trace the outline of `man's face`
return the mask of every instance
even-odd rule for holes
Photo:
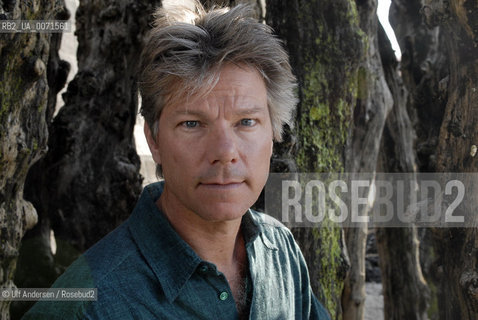
[[[218,83],[206,97],[193,99],[187,102],[166,106],[160,115],[156,149],[152,148],[154,160],[161,164],[165,181],[165,189],[163,195],[180,210],[187,210],[208,221],[225,221],[240,218],[257,199],[266,182],[269,170],[269,163],[272,152],[272,128],[267,103],[267,93],[264,81],[256,70],[243,66],[227,65],[222,69]]]

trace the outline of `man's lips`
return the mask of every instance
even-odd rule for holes
[[[200,181],[199,186],[213,189],[233,189],[241,186],[244,182],[245,181],[236,181],[216,182],[212,181],[210,182],[201,182]]]

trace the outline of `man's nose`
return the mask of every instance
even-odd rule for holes
[[[233,163],[237,162],[238,158],[237,139],[234,129],[226,125],[218,125],[210,132],[210,136],[208,140],[208,152],[209,162],[212,164],[220,163],[223,164]]]

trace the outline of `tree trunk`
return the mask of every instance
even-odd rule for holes
[[[434,172],[436,165],[436,150],[438,143],[438,136],[447,99],[447,85],[449,72],[447,64],[448,59],[446,50],[443,50],[443,39],[442,30],[437,27],[428,27],[423,23],[422,14],[422,1],[408,0],[393,0],[390,9],[390,21],[395,31],[402,53],[400,67],[403,81],[408,94],[407,107],[416,135],[415,148],[417,171],[424,172]],[[438,318],[437,283],[440,267],[433,257],[436,256],[431,239],[433,235],[430,228],[423,228],[419,230],[420,240],[420,261],[424,276],[429,285],[430,298],[429,302],[428,315],[433,319]],[[396,266],[397,271],[402,272],[400,266]]]
[[[405,84],[411,95],[409,106],[413,108],[417,135],[417,146],[418,164],[421,171],[454,172],[477,172],[476,156],[472,156],[472,149],[477,140],[477,70],[478,61],[477,38],[478,4],[474,1],[424,1],[420,3],[394,0],[392,7],[392,17],[401,47],[404,51],[402,70]],[[424,260],[424,265],[431,268],[425,275],[429,274],[429,279],[435,284],[432,288],[433,299],[430,314],[436,315],[438,309],[439,319],[476,319],[478,314],[477,263],[477,221],[467,229],[427,229],[427,233],[432,233],[433,242],[426,248],[437,258],[432,264]],[[468,181],[463,181],[472,198],[465,204],[464,211],[469,212],[477,212],[476,186]],[[419,13],[423,15],[426,25],[420,23],[422,18]]]
[[[138,99],[136,81],[137,65],[144,35],[148,28],[154,3],[131,1],[114,2],[82,1],[76,14],[78,43],[78,73],[69,85],[64,97],[65,104],[52,123],[48,154],[39,166],[43,170],[37,170],[31,174],[32,181],[39,181],[30,192],[41,217],[49,220],[57,238],[58,254],[63,255],[62,251],[69,250],[67,261],[73,259],[113,229],[128,217],[141,190],[140,163],[134,147],[133,130],[137,112]],[[42,186],[47,197],[34,197],[42,193],[36,186]]]
[[[55,257],[52,253],[51,245],[50,241],[51,229],[49,220],[39,215],[38,222],[33,229],[28,231],[22,239],[14,282],[21,287],[35,288],[42,287],[49,287],[54,280],[60,275],[63,269],[58,267],[55,263]],[[57,94],[64,87],[70,68],[69,63],[59,58],[59,52],[62,39],[62,33],[52,33],[50,41],[50,54],[47,66],[47,77],[49,89],[45,115],[46,125],[51,123],[57,102]],[[39,181],[32,181],[31,174],[27,178],[25,185],[25,198],[33,202],[37,211],[43,212],[46,210],[39,210],[36,206],[39,202],[32,199],[45,199],[49,196],[41,186]],[[11,303],[10,312],[13,319],[18,319],[35,303],[32,301],[15,301]],[[70,14],[66,10],[64,1],[58,1],[58,5],[64,9],[63,17],[57,17],[67,21]],[[39,162],[37,162],[31,167],[30,171],[42,170],[39,166]],[[32,186],[36,187],[38,194],[32,192]]]
[[[352,174],[351,178],[360,173],[375,173],[378,155],[383,130],[386,118],[393,105],[393,100],[385,79],[378,43],[378,19],[376,15],[377,1],[371,0],[358,2],[358,9],[360,20],[360,26],[367,37],[368,42],[365,57],[360,66],[358,77],[358,90],[357,103],[354,110],[353,129],[350,139],[350,143],[347,153],[347,171]],[[346,280],[342,300],[345,320],[363,319],[365,300],[365,262],[366,242],[368,230],[368,223],[361,223],[345,230],[345,237],[351,263],[351,270]],[[364,216],[369,215],[370,208],[362,206],[359,215]],[[369,196],[365,194],[363,198]]]
[[[396,320],[406,319],[415,320],[422,320],[427,319],[427,308],[428,290],[421,271],[419,256],[419,246],[416,226],[397,228],[376,228],[376,234],[382,278],[384,301],[384,313],[385,319]],[[388,173],[412,173],[416,170],[414,146],[415,134],[407,110],[407,101],[408,93],[404,88],[398,72],[398,63],[383,28],[380,28],[379,33],[380,52],[388,85],[392,92],[394,103],[393,108],[386,121],[378,166],[380,171]]]
[[[415,146],[417,158],[416,159],[418,172],[431,172],[435,170],[437,139],[447,98],[446,85],[448,80],[447,53],[443,48],[440,28],[428,28],[422,21],[422,6],[419,0],[393,0],[390,9],[390,21],[393,27],[402,52],[402,57],[400,67],[404,85],[408,92],[407,109],[417,136]]]
[[[266,20],[285,43],[290,55],[292,66],[299,82],[299,102],[295,124],[296,128],[284,143],[275,147],[274,157],[275,163],[282,164],[282,170],[305,172],[345,172],[345,147],[349,135],[356,95],[358,62],[362,59],[365,45],[358,24],[358,17],[354,2],[346,0],[322,1],[271,1],[267,1]],[[293,232],[304,253],[309,269],[313,290],[329,311],[333,319],[339,319],[341,315],[341,298],[343,283],[348,266],[341,229],[328,221],[320,229],[306,228],[294,228]]]
[[[140,163],[134,147],[133,130],[137,113],[138,96],[136,82],[137,66],[144,36],[147,30],[155,4],[150,2],[124,1],[111,3],[103,1],[82,1],[76,15],[78,43],[78,73],[70,84],[64,96],[65,104],[50,124],[49,153],[29,172],[26,194],[37,209],[40,222],[36,228],[27,234],[23,246],[18,278],[26,287],[49,287],[61,272],[80,254],[107,234],[129,216],[141,191]],[[51,254],[50,233],[52,228],[55,232],[57,247],[56,256]],[[18,306],[18,314],[24,314],[25,306]],[[53,108],[49,108],[47,120],[51,121]],[[32,259],[36,259],[35,269],[32,273]],[[54,66],[49,66],[50,73]]]
[[[443,272],[441,277],[438,302],[440,319],[454,319],[469,320],[478,318],[478,216],[478,187],[476,182],[476,172],[478,172],[478,158],[475,153],[478,140],[478,2],[470,1],[450,1],[449,4],[431,0],[424,8],[424,13],[427,24],[432,26],[439,25],[443,33],[444,43],[449,56],[448,65],[449,70],[448,97],[438,138],[438,146],[436,152],[436,172],[474,172],[475,175],[466,175],[463,182],[470,199],[464,203],[463,212],[473,214],[474,220],[467,228],[435,229],[435,249]]]
[[[50,60],[57,56],[57,44],[62,34],[40,33],[0,33],[0,227],[1,248],[0,253],[0,274],[1,288],[11,289],[16,287],[13,282],[21,239],[27,229],[33,228],[37,221],[37,213],[32,204],[23,198],[24,183],[29,169],[45,152],[48,134],[45,118],[48,100],[63,84],[59,80],[56,87],[49,87],[50,74],[46,70]],[[24,2],[0,2],[0,14],[3,20],[40,20],[67,19],[67,13],[62,1],[32,1],[29,6]],[[1,320],[10,318],[8,301],[0,301],[0,316]]]

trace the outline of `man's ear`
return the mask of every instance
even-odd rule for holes
[[[150,150],[154,161],[157,165],[161,164],[161,160],[158,142],[156,141],[158,137],[156,137],[156,140],[153,138],[153,134],[149,126],[145,120],[144,127],[144,133]]]

